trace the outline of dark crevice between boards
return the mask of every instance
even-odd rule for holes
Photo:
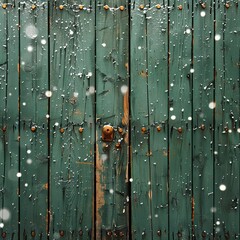
[[[93,118],[94,118],[94,160],[94,177],[93,175],[94,181],[94,186],[93,192],[94,190],[93,196],[94,200],[93,198],[93,234],[94,234],[93,239],[96,240],[97,234],[97,223],[96,225],[97,219],[97,181],[97,162],[96,164],[97,158],[97,129],[96,122],[97,124],[96,113],[96,109],[97,89],[96,81],[97,71],[97,67],[96,69],[97,60],[96,56],[97,54],[97,50],[96,52],[97,46],[96,32],[97,30],[96,28],[97,24],[96,19],[97,1],[94,1],[94,5],[92,5],[94,9],[95,13],[94,18],[94,34],[95,38],[94,45],[94,65],[95,63],[94,72],[95,79],[94,83],[95,87],[94,100],[94,111],[93,109],[94,114]]]
[[[147,17],[147,13],[148,12],[144,13],[145,22],[146,30],[145,39],[146,63],[146,73],[147,99],[147,122],[148,126],[147,130],[148,138],[148,154],[147,152],[148,159],[149,177],[148,181],[150,182],[149,187],[149,210],[151,219],[150,220],[150,225],[151,239],[153,240],[153,229],[152,210],[152,199],[151,172],[151,151],[150,132],[150,110],[149,103],[150,105],[149,98],[149,81],[148,68],[149,64],[148,60],[148,28]],[[150,0],[149,0],[148,5],[149,9],[151,7],[150,4],[151,4]]]
[[[240,69],[240,47],[239,50],[238,57],[239,55],[238,60],[239,66],[238,64],[239,69]],[[239,145],[238,145],[240,149],[240,133],[238,138],[239,140]],[[240,102],[240,87],[239,89],[239,104]],[[238,124],[238,129],[240,129],[240,120]],[[239,75],[238,73],[239,79],[240,80],[240,70],[239,71]],[[240,172],[240,163],[239,165],[239,174]],[[240,192],[240,183],[239,185],[239,194]],[[240,211],[239,213],[239,222],[240,220]],[[240,227],[239,226],[239,231],[240,231]],[[239,113],[239,117],[240,119],[240,115]],[[240,234],[239,232],[239,237],[240,235]],[[240,82],[239,80],[239,84]],[[239,199],[238,200],[239,202]],[[236,237],[237,239],[237,236]]]
[[[18,4],[18,27],[18,171],[20,174],[21,170],[21,157],[20,159],[21,154],[21,150],[20,141],[21,141],[20,136],[21,132],[20,134],[21,115],[21,74],[20,76],[21,69],[21,65],[20,67],[21,61],[21,42],[20,38],[21,34],[21,30],[20,25],[21,27],[20,10],[20,1]],[[20,224],[21,223],[20,218],[20,198],[21,194],[20,183],[20,178],[18,178],[18,193],[17,191],[18,197],[18,239],[21,239]]]
[[[215,104],[216,100],[215,92],[216,70],[216,43],[215,39],[216,31],[216,8],[218,4],[214,0],[213,5],[214,24],[213,29],[214,33],[213,34],[213,101]],[[216,157],[214,153],[216,148],[215,143],[216,143],[215,139],[215,135],[216,129],[215,130],[216,125],[215,122],[216,112],[216,108],[214,108],[213,111],[213,137],[212,150],[213,168],[213,181],[212,185],[213,189],[213,208],[214,210],[216,206],[215,189],[215,167]],[[212,225],[213,227],[212,231],[213,239],[215,239],[215,212],[213,212],[213,221]]]
[[[128,184],[128,190],[127,188],[129,199],[128,224],[128,232],[129,240],[132,240],[132,214],[131,216],[132,210],[132,203],[131,199],[132,199],[131,189],[131,185],[129,179],[132,178],[131,173],[131,169],[132,157],[131,152],[132,154],[131,147],[131,73],[131,62],[130,58],[131,54],[131,0],[128,0],[128,34],[129,38],[128,51],[128,73],[127,71],[128,77],[128,110],[129,108],[128,124],[128,165],[127,163],[128,169],[128,180],[127,178]]]
[[[49,240],[50,238],[50,222],[51,218],[50,203],[50,198],[51,180],[50,182],[51,171],[50,166],[51,168],[51,157],[50,159],[51,151],[51,144],[50,137],[51,126],[50,122],[51,116],[50,117],[51,102],[49,97],[48,99],[48,116],[50,116],[48,119],[48,130],[47,134],[48,140],[47,146],[48,144],[48,185],[47,200],[48,198],[47,211],[47,239]],[[50,91],[51,70],[51,59],[50,55],[51,51],[50,46],[50,36],[51,32],[50,30],[51,24],[50,19],[50,9],[51,5],[50,4],[50,0],[48,0],[48,21],[47,19],[48,27],[48,69],[48,90]]]
[[[167,41],[167,49],[168,57],[167,55],[168,60],[167,65],[168,66],[167,73],[168,91],[167,96],[168,100],[167,121],[167,126],[168,124],[167,133],[167,159],[168,163],[167,170],[167,192],[168,210],[168,239],[170,239],[170,233],[169,229],[170,223],[170,194],[169,190],[170,178],[170,169],[169,164],[170,160],[169,153],[169,148],[170,140],[169,142],[170,134],[169,122],[170,112],[169,113],[170,105],[170,0],[167,0],[167,22],[168,20],[167,27],[168,36]]]
[[[193,175],[193,169],[194,171],[193,164],[194,160],[193,158],[194,148],[193,139],[194,141],[193,134],[193,130],[194,126],[193,125],[193,121],[191,123],[191,160],[192,158],[191,165],[191,225],[192,223],[191,229],[192,239],[196,239],[195,235],[194,220],[194,214],[195,214],[194,210],[194,206],[195,202],[194,201],[194,193]],[[191,7],[192,15],[192,20],[191,24],[192,24],[191,28],[192,32],[191,49],[191,69],[194,69],[194,2],[192,2],[192,9]],[[194,103],[193,99],[194,89],[194,82],[193,80],[194,72],[190,72],[191,76],[189,80],[191,85],[191,116],[192,120],[193,120],[194,112],[194,106],[193,108]]]

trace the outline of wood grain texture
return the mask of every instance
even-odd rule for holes
[[[149,150],[150,156],[150,170],[151,174],[150,179],[152,194],[151,210],[152,222],[152,231],[153,239],[168,239],[168,140],[168,92],[168,5],[163,1],[151,1],[150,9],[147,13],[147,47],[148,73],[149,117],[149,122],[150,146]]]
[[[192,7],[191,2],[185,1],[182,2],[170,1],[170,21],[169,38],[170,51],[169,70],[170,68],[169,78],[169,161],[169,239],[187,239],[191,238],[191,232],[192,199],[192,120],[192,77],[190,73],[192,66],[191,45],[192,47]]]
[[[51,144],[50,148],[51,158],[51,212],[52,216],[51,227],[51,234],[54,238],[71,239],[92,239],[94,231],[93,205],[94,187],[94,143],[95,137],[94,110],[95,72],[94,67],[95,61],[94,56],[95,52],[94,35],[95,11],[94,6],[89,6],[89,2],[71,1],[58,1],[51,5],[51,27],[50,52],[51,70],[50,68],[51,84],[50,89],[52,93],[50,108],[51,109],[50,116],[51,120],[50,129],[50,134]],[[80,10],[79,5],[84,4],[84,8]]]
[[[150,164],[149,139],[149,133],[150,129],[149,120],[149,95],[148,91],[149,89],[148,85],[149,81],[148,76],[147,37],[147,16],[146,14],[149,2],[147,1],[132,1],[131,18],[131,96],[131,145],[132,149],[131,164],[131,195],[132,217],[132,239],[152,239],[152,214],[151,210],[152,194]]]
[[[128,12],[128,1],[120,0],[114,1],[99,1],[96,10],[96,47],[98,50],[96,53],[96,141],[97,146],[96,151],[96,168],[97,166],[96,178],[96,239],[129,239],[129,225],[128,220],[129,216],[128,205],[128,135],[128,123],[129,119],[128,98],[128,61],[129,57],[128,52],[128,23],[129,19]],[[112,141],[106,142],[102,134],[102,130],[105,125],[109,125],[113,130],[113,137]],[[119,9],[122,5],[122,10]]]
[[[46,115],[48,114],[48,99],[46,95],[48,88],[48,49],[47,44],[42,44],[43,39],[47,42],[48,37],[47,22],[48,10],[41,7],[32,10],[32,1],[25,1],[25,4],[20,4],[20,70],[20,99],[19,103],[20,117],[20,171],[21,175],[20,182],[20,239],[26,239],[34,237],[47,238],[48,221],[47,223],[48,205],[48,143],[47,139],[48,127],[48,119]]]
[[[214,165],[213,161],[214,143],[213,144],[214,136],[214,109],[209,108],[210,103],[214,102],[214,33],[214,7],[211,2],[203,3],[195,2],[194,8],[193,25],[194,23],[193,54],[193,114],[192,118],[193,124],[193,185],[194,209],[193,224],[194,222],[193,234],[196,239],[207,238],[211,238],[213,234],[213,216],[214,206],[213,199],[214,195],[213,191],[214,185],[214,178],[213,169]]]
[[[18,30],[18,25],[19,21],[17,8],[9,7],[5,9],[1,9],[0,13],[1,25],[0,39],[1,43],[0,54],[1,90],[0,95],[1,99],[0,108],[0,122],[1,129],[0,133],[1,139],[1,157],[0,161],[1,167],[1,198],[0,202],[1,204],[0,208],[2,210],[0,217],[0,222],[4,224],[3,228],[1,228],[1,236],[5,236],[10,239],[18,239],[18,213],[19,209],[18,204],[18,179],[16,175],[19,167],[19,126],[18,121],[19,117],[18,106],[19,89],[18,80],[18,51],[19,47]]]
[[[239,208],[238,204],[239,194],[239,112],[239,63],[240,55],[239,32],[239,22],[240,12],[236,1],[231,1],[227,3],[216,1],[216,18],[215,41],[216,68],[215,93],[216,99],[215,120],[215,205],[216,209],[214,226],[216,239],[235,239],[239,234]]]
[[[240,14],[237,0],[211,2],[163,0],[142,1],[110,0],[94,0],[18,1],[0,2],[0,202],[0,238],[15,240],[39,239],[90,240],[130,239],[141,240],[166,239],[170,240],[201,239],[239,239],[239,185],[240,159],[239,146],[240,135],[239,110],[239,69],[240,61],[239,22]]]

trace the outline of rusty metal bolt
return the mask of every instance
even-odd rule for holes
[[[201,6],[204,10],[206,7],[206,3],[201,3]]]
[[[159,133],[161,131],[161,127],[159,126],[156,127],[156,128]]]
[[[225,127],[224,129],[226,133],[229,131],[228,127]]]
[[[31,231],[31,236],[34,237],[36,236],[36,232],[34,231],[35,230]]]
[[[230,3],[228,1],[225,5],[226,8],[228,9],[230,7]]]
[[[2,6],[3,9],[6,9],[7,8],[7,4],[5,3],[3,3]]]
[[[201,130],[205,130],[205,125],[203,124],[201,124],[200,128]]]
[[[81,230],[79,230],[79,236],[82,236],[83,235],[83,231]]]
[[[64,8],[63,4],[62,6],[61,4],[59,7],[60,10],[63,10]]]
[[[62,238],[64,235],[64,231],[62,230],[60,230],[59,233]]]
[[[113,127],[109,125],[104,125],[102,129],[102,139],[103,141],[107,141],[108,142],[113,141],[114,131]]]
[[[83,5],[79,5],[79,9],[82,10],[83,10],[84,6]]]
[[[32,126],[31,129],[32,132],[36,132],[37,127],[36,126]]]
[[[124,233],[123,232],[119,232],[119,236],[122,237],[124,236]]]
[[[161,230],[158,230],[157,233],[158,236],[161,236]]]
[[[79,129],[79,133],[83,133],[84,129],[85,128],[80,127]]]
[[[107,5],[105,5],[104,8],[105,10],[109,10],[109,6]]]
[[[31,10],[35,10],[36,9],[36,5],[32,4],[31,8],[33,9]]]
[[[178,130],[179,133],[182,133],[183,131],[182,127],[179,127]]]
[[[123,132],[123,128],[119,127],[118,130],[118,131],[121,135]]]
[[[125,9],[124,6],[120,6],[119,8],[121,12],[122,11]]]
[[[144,5],[142,3],[139,7],[140,10],[143,10],[144,9]]]
[[[182,10],[183,8],[182,4],[181,6],[180,4],[178,7],[179,10]]]
[[[141,130],[142,133],[146,133],[147,130],[146,127],[142,127]]]
[[[6,126],[3,126],[2,129],[3,132],[6,132],[7,128]]]
[[[6,234],[7,236],[6,232],[2,232],[1,236],[3,237],[1,238],[6,238]]]
[[[161,5],[159,4],[157,4],[156,7],[157,9],[161,9]]]
[[[108,232],[107,230],[107,234],[106,232],[107,236],[112,236],[112,232],[109,230]]]
[[[65,132],[64,128],[60,128],[60,133],[64,133]]]
[[[102,130],[105,135],[111,135],[113,132],[113,127],[109,125],[105,125],[103,128],[103,130]]]
[[[118,149],[122,148],[121,147],[121,144],[119,142],[115,144],[115,148]]]

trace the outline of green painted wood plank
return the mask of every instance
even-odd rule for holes
[[[96,239],[129,239],[129,226],[128,219],[129,215],[128,206],[128,126],[129,119],[128,100],[128,37],[128,23],[129,19],[128,12],[128,2],[123,0],[118,0],[114,1],[99,1],[96,13],[96,94],[96,142],[97,144],[96,155]],[[102,130],[105,125],[109,125],[114,128],[114,134],[113,141],[109,142],[105,142],[104,137],[102,137]]]
[[[51,89],[52,93],[51,102],[51,114],[50,112],[51,124],[50,134],[51,142],[51,209],[52,219],[50,236],[63,239],[92,239],[94,231],[93,227],[94,221],[93,213],[94,179],[94,139],[95,134],[94,115],[94,93],[95,89],[94,80],[95,49],[94,36],[95,11],[94,6],[89,6],[89,2],[85,1],[57,1],[51,7]],[[85,5],[81,11],[78,5]]]
[[[0,12],[0,117],[1,121],[0,128],[1,128],[0,135],[1,142],[0,143],[0,174],[1,178],[0,185],[1,196],[0,201],[0,221],[1,235],[3,231],[4,233],[4,227],[5,223],[3,214],[4,204],[5,206],[4,197],[5,178],[6,174],[5,169],[6,161],[5,157],[6,139],[5,129],[7,121],[6,118],[6,103],[7,75],[7,49],[6,45],[7,31],[6,24],[7,26],[7,15],[6,11],[2,9]]]
[[[48,134],[48,96],[48,49],[47,45],[48,33],[48,28],[47,19],[48,13],[47,9],[42,6],[38,6],[40,2],[33,6],[31,1],[26,1],[20,7],[20,23],[21,27],[20,32],[20,103],[20,159],[21,163],[20,168],[21,177],[20,182],[20,239],[43,239],[47,237],[48,225],[48,142],[47,138]]]
[[[131,146],[131,176],[132,180],[131,185],[131,196],[132,218],[132,239],[152,239],[152,218],[151,205],[152,193],[151,184],[149,150],[149,133],[150,129],[149,120],[149,105],[148,68],[147,43],[147,17],[146,13],[149,7],[149,2],[145,1],[132,1],[131,4],[131,70]]]
[[[213,175],[213,134],[213,111],[215,110],[209,108],[209,104],[214,100],[213,92],[214,62],[214,18],[213,3],[209,2],[203,3],[202,4],[196,1],[194,7],[194,42],[193,49],[194,61],[192,73],[193,75],[193,141],[193,185],[194,209],[194,235],[196,239],[207,238],[211,238],[213,233],[213,184],[214,180]]]
[[[192,165],[192,147],[191,143],[192,133],[192,77],[190,73],[191,65],[192,19],[192,3],[189,1],[170,1],[170,35],[169,39],[170,47],[170,59],[169,66],[170,70],[169,79],[169,239],[190,239],[191,235],[192,185]]]
[[[1,229],[1,236],[10,239],[18,239],[18,179],[16,175],[18,171],[19,149],[19,143],[18,112],[18,33],[18,12],[17,7],[13,8],[10,6],[5,9],[0,9],[1,27],[1,48],[0,52],[1,58],[1,80],[1,103],[0,107],[1,127],[1,139],[2,137],[1,146],[1,168],[3,172],[1,190],[2,190],[1,199],[1,210],[3,210],[0,215],[1,221],[5,226]]]
[[[168,134],[168,127],[167,123],[168,113],[168,38],[168,9],[166,3],[163,1],[151,1],[151,9],[147,13],[147,33],[148,75],[149,109],[150,131],[150,163],[151,179],[152,201],[151,211],[152,221],[152,229],[153,239],[168,239],[168,140],[167,142]]]
[[[239,1],[222,2],[218,1],[216,4],[216,29],[215,33],[216,75],[215,85],[216,87],[216,110],[215,115],[216,119],[215,124],[215,203],[216,210],[215,217],[215,229],[216,239],[236,239],[239,234],[239,208],[238,204],[239,198],[239,116],[239,62],[240,56],[239,29],[239,23],[240,11],[238,5]]]
[[[5,66],[6,66],[7,56],[6,52],[7,48],[6,44],[7,28],[7,10],[3,9],[1,9],[0,16],[1,21],[0,22],[0,49],[1,53],[0,58],[0,63],[1,71],[5,72],[6,71],[2,68]]]

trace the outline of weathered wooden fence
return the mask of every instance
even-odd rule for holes
[[[239,225],[240,119],[239,109],[240,99],[240,11],[239,0],[224,1],[172,0],[98,0],[61,0],[37,1],[1,0],[0,19],[0,149],[0,238],[12,240],[45,239],[132,239],[136,240],[175,239],[240,239]]]

